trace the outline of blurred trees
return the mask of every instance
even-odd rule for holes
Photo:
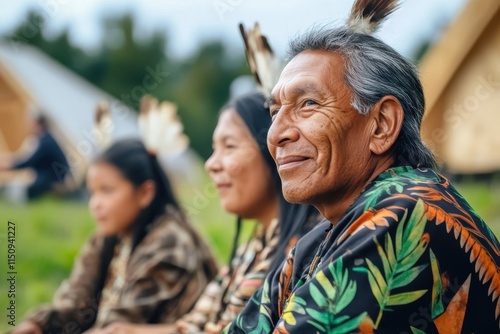
[[[34,11],[30,11],[19,25],[5,37],[15,41],[34,45],[64,65],[133,108],[137,110],[139,101],[143,94],[151,94],[162,100],[166,99],[177,103],[179,107],[179,114],[185,126],[185,131],[190,138],[192,147],[205,159],[211,152],[211,135],[215,125],[219,108],[229,99],[229,86],[234,79],[243,74],[249,74],[243,52],[243,46],[236,52],[229,53],[225,45],[218,41],[211,41],[199,46],[198,50],[187,59],[175,59],[168,54],[168,38],[164,31],[155,31],[149,35],[139,34],[132,15],[104,18],[101,24],[103,35],[97,50],[85,50],[73,45],[67,29],[52,37],[47,36],[44,19]]]

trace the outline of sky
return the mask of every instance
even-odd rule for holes
[[[237,26],[242,21],[248,28],[257,21],[278,55],[283,55],[286,49],[287,42],[297,34],[314,24],[326,24],[341,25],[347,17],[354,0],[313,0],[309,1],[287,0],[147,0],[140,1],[128,0],[28,0],[14,1],[0,0],[1,5],[0,24],[0,33],[5,33],[20,23],[29,7],[36,10],[39,15],[45,18],[46,26],[50,34],[55,34],[65,28],[69,28],[71,40],[77,45],[90,50],[96,47],[102,33],[98,24],[103,17],[122,15],[129,12],[137,19],[138,25],[137,34],[147,34],[156,29],[168,31],[169,40],[169,52],[176,57],[186,57],[194,51],[200,43],[207,40],[222,39],[241,53],[243,47]],[[466,0],[400,0],[400,7],[384,24],[377,35],[404,55],[410,57],[423,41],[434,38],[465,5]]]

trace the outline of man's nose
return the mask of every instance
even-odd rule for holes
[[[281,146],[286,144],[286,143],[295,141],[299,139],[300,134],[294,123],[293,119],[290,117],[290,113],[284,110],[279,112],[275,117],[269,129],[268,136],[268,144],[272,146]]]

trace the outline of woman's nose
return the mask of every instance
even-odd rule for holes
[[[205,169],[209,172],[214,172],[220,170],[221,168],[220,160],[217,153],[214,151],[210,157],[209,157],[205,163]]]

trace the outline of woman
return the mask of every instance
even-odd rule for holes
[[[285,255],[303,233],[310,229],[320,218],[315,209],[309,206],[293,205],[285,201],[281,192],[281,185],[275,164],[267,149],[266,139],[271,120],[268,109],[264,107],[265,99],[261,94],[252,94],[238,99],[222,109],[213,137],[213,153],[206,163],[206,168],[219,191],[222,206],[227,211],[238,215],[238,231],[242,219],[256,219],[258,223],[250,240],[233,252],[230,268],[221,270],[216,280],[210,283],[192,311],[181,318],[174,324],[146,326],[123,324],[114,324],[105,329],[104,333],[151,333],[217,333],[241,311],[255,291],[261,286],[267,273],[274,270],[284,260]]]
[[[207,246],[184,217],[173,194],[169,183],[155,156],[149,153],[140,141],[131,139],[115,143],[94,161],[88,169],[87,184],[90,193],[89,208],[98,225],[97,231],[85,246],[75,264],[69,280],[60,287],[51,306],[40,309],[20,325],[13,333],[59,333],[63,332],[80,333],[92,328],[97,329],[114,322],[155,323],[169,319],[177,319],[190,310],[208,283],[216,275],[216,265]]]

